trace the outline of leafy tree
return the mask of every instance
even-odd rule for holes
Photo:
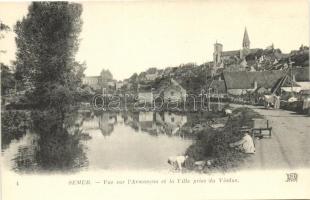
[[[6,65],[0,62],[1,72],[1,96],[6,95],[8,92],[10,88],[11,90],[14,86],[15,81],[14,80],[14,76],[12,72],[11,72],[9,67]],[[0,20],[0,39],[4,38],[4,36],[3,32],[6,32],[10,30],[9,26],[8,26],[5,24]],[[1,50],[0,49],[0,53],[5,53],[5,51]],[[2,102],[3,104],[4,102],[4,98]]]
[[[0,63],[1,69],[1,96],[6,95],[10,89],[14,88],[15,81],[14,76],[14,75],[10,70],[8,66],[3,64],[4,63]]]
[[[103,69],[100,74],[101,76],[102,81],[105,82],[113,80],[113,76],[111,72],[107,69],[108,70]]]
[[[138,80],[138,75],[139,74],[135,73],[129,78],[129,81],[132,83],[136,83]]]
[[[5,24],[1,21],[1,18],[0,21],[0,38],[1,40],[4,36],[3,32],[6,32],[10,30],[9,26]]]
[[[38,109],[42,109],[49,108],[56,109],[63,112],[65,108],[72,104],[72,95],[81,84],[81,79],[83,75],[84,65],[75,61],[75,55],[78,49],[79,41],[79,34],[81,30],[82,22],[81,18],[82,6],[76,3],[62,2],[33,2],[28,9],[28,14],[22,20],[17,22],[14,30],[17,36],[16,39],[17,48],[16,59],[16,78],[20,81],[24,83],[28,92],[28,97]]]

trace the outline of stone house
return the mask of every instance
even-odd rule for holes
[[[170,102],[178,101],[179,102],[184,101],[186,100],[186,96],[187,94],[185,89],[175,80],[171,78],[172,79],[164,79],[152,85],[139,85],[138,92],[138,101],[142,103],[143,102],[149,103],[153,102],[154,99],[158,98],[162,98],[162,99],[165,103]]]

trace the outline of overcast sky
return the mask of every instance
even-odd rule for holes
[[[109,69],[117,80],[127,78],[136,72],[140,72],[150,67],[164,68],[170,66],[176,66],[182,63],[194,62],[198,64],[212,60],[213,46],[216,40],[223,44],[224,50],[236,50],[241,48],[244,28],[247,27],[252,48],[264,48],[274,43],[275,47],[280,49],[284,52],[299,48],[301,44],[309,45],[309,8],[307,0],[258,0],[254,1],[242,0],[221,0],[210,0],[206,1],[189,1],[167,2],[162,1],[152,2],[83,2],[83,11],[82,18],[84,22],[81,37],[80,49],[77,55],[77,60],[87,63],[86,75],[99,75],[102,68]],[[8,3],[0,2],[0,19],[11,27],[26,14],[29,3]],[[8,51],[5,55],[0,55],[1,61],[7,63],[15,59],[15,36],[12,32],[7,34],[5,39],[0,40],[0,48]]]

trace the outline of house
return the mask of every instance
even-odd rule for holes
[[[170,83],[162,88],[160,89],[160,93],[163,94],[164,102],[177,101],[179,102],[187,100],[186,99],[186,95],[187,95],[186,91],[178,82],[173,79],[170,79]]]
[[[118,90],[122,88],[124,84],[122,81],[118,81],[115,83],[115,87],[117,91]]]
[[[93,89],[95,90],[99,90],[101,89],[100,82],[100,76],[87,76],[82,79],[82,83],[85,85],[87,85]]]
[[[149,68],[146,72],[142,72],[139,76],[140,81],[153,81],[157,78],[160,77],[163,71],[164,70],[158,70],[155,68]]]
[[[108,81],[106,82],[107,86],[112,88],[115,87],[115,81],[111,80],[112,81]]]
[[[148,81],[154,81],[159,75],[157,71],[156,71],[152,73],[147,73],[145,76],[145,80]]]
[[[150,91],[139,91],[138,94],[138,99],[139,103],[152,103],[153,101],[153,93]]]
[[[224,98],[227,94],[226,86],[225,85],[225,81],[220,78],[219,79],[209,80],[208,80],[205,88],[204,89],[205,93],[208,94],[210,93],[210,97],[215,97]]]
[[[138,102],[141,103],[152,103],[154,98],[154,94],[155,94],[154,88],[152,88],[152,85],[148,84],[138,84]]]
[[[154,99],[159,98],[160,98],[165,102],[173,102],[177,101],[179,102],[184,101],[186,100],[186,96],[187,94],[185,89],[175,80],[171,78],[172,79],[163,79],[159,81],[153,83],[152,85],[150,84],[143,85],[141,84],[138,85],[138,101],[141,103],[152,103]]]
[[[105,70],[103,69],[100,74],[100,76],[87,76],[82,79],[82,83],[85,85],[89,86],[93,89],[96,90],[100,90],[104,91],[108,90],[111,91],[115,90],[115,80],[113,80],[113,77],[110,71],[109,70]]]
[[[245,94],[249,92],[253,92],[260,88],[264,88],[270,92],[277,87],[280,82],[286,75],[284,71],[280,70],[276,70],[272,71],[264,71],[250,72],[246,71],[236,72],[224,72],[223,74],[225,82],[227,93],[233,95],[240,95]],[[289,78],[286,78],[284,83],[281,84],[281,90],[291,90],[292,86],[294,91],[298,91],[301,87]]]
[[[309,67],[296,67],[292,69],[293,80],[301,87],[300,90],[310,90],[310,76]]]

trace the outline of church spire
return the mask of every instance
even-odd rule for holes
[[[245,28],[243,39],[243,43],[242,44],[243,48],[248,48],[249,50],[250,46],[250,42],[246,27]]]

